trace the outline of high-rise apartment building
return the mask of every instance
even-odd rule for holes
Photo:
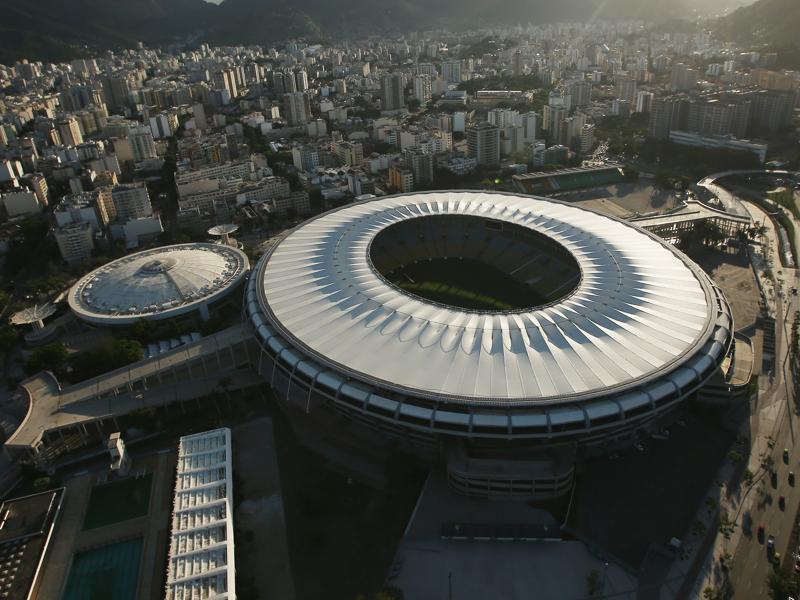
[[[404,79],[401,73],[385,74],[381,79],[381,85],[383,100],[383,110],[397,110],[405,106],[404,89],[405,84]]]
[[[500,158],[500,129],[497,127],[486,122],[482,122],[467,128],[467,152],[468,156],[475,158],[479,165],[494,165],[499,164]]]
[[[680,130],[685,128],[688,112],[688,100],[682,96],[655,97],[653,100],[648,123],[648,136],[658,139],[668,139],[670,131],[676,129]]]
[[[284,93],[283,100],[283,114],[290,126],[297,126],[306,124],[310,119],[311,113],[310,100],[307,94],[303,92]]]
[[[637,83],[635,79],[629,78],[621,78],[616,81],[616,97],[619,99],[628,101],[634,103],[636,99],[637,91]]]
[[[83,137],[78,120],[74,117],[67,117],[57,121],[56,125],[62,144],[72,146],[76,146],[83,143]]]
[[[124,222],[129,220],[152,216],[153,212],[151,203],[148,191],[144,183],[133,183],[135,184],[118,185],[111,189],[111,197],[115,211],[115,215],[117,219]]]
[[[407,167],[410,169],[414,177],[414,184],[416,188],[422,185],[428,184],[434,181],[434,156],[418,148],[412,148],[404,151],[404,156]]]
[[[675,63],[672,68],[670,76],[670,87],[675,90],[680,91],[689,91],[696,88],[698,79],[698,74],[697,70],[689,67],[684,63]]]
[[[571,105],[579,108],[588,106],[591,102],[592,85],[589,81],[581,80],[575,80],[565,84],[565,88],[571,99]]]
[[[133,153],[134,161],[139,162],[146,160],[157,158],[157,153],[151,129],[148,126],[132,127],[128,136]]]
[[[450,60],[441,62],[442,74],[443,79],[448,83],[460,83],[462,80],[462,64],[460,60]]]
[[[432,87],[430,75],[417,75],[414,79],[414,97],[419,101],[421,105],[424,105],[430,101],[432,97]]]

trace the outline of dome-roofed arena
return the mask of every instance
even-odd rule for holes
[[[139,319],[164,320],[198,311],[203,318],[207,318],[209,305],[229,295],[243,280],[249,269],[248,257],[242,251],[228,245],[203,243],[191,243],[154,248],[123,257],[106,264],[84,276],[71,288],[68,298],[69,306],[79,318],[89,323],[104,326],[129,325]]]
[[[495,457],[495,450],[571,448],[572,452],[632,441],[637,430],[659,426],[716,371],[732,347],[733,325],[730,310],[720,292],[698,266],[662,239],[627,223],[550,199],[486,192],[430,192],[396,196],[350,205],[324,214],[289,232],[260,260],[246,290],[246,311],[263,351],[257,366],[278,394],[311,418],[338,430],[330,435],[349,435],[343,428],[433,454],[448,446],[450,481],[465,488],[479,484],[457,467],[464,456]]]

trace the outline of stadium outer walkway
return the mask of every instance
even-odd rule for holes
[[[114,431],[118,430],[116,418],[144,408],[154,408],[203,397],[216,389],[231,391],[259,385],[262,381],[250,367],[250,357],[257,356],[256,343],[249,328],[243,323],[156,357],[146,359],[81,383],[62,388],[51,372],[41,372],[21,383],[21,389],[28,402],[28,411],[22,423],[4,444],[10,455],[22,455],[41,465],[51,463],[59,454],[85,445],[88,439],[104,433],[104,425],[113,424]]]

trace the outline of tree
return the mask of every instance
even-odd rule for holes
[[[586,578],[587,589],[589,596],[594,596],[598,594],[602,591],[602,583],[600,574],[598,570],[592,569],[589,573]]]
[[[672,189],[673,184],[672,180],[666,172],[660,171],[654,175],[653,180],[653,185],[661,189]]]
[[[72,370],[71,380],[82,381],[125,366],[143,359],[144,354],[141,346],[138,341],[122,338],[111,340],[96,348],[82,352],[71,357],[69,363]]]
[[[782,569],[774,569],[768,575],[767,580],[770,596],[773,600],[787,600],[796,588],[796,582],[794,577],[789,573]]]
[[[419,110],[421,104],[419,100],[417,98],[413,98],[408,101],[407,106],[409,111],[411,112],[415,112]]]
[[[6,352],[12,349],[16,344],[19,338],[19,333],[17,329],[9,325],[0,326],[0,352]]]
[[[56,342],[38,348],[25,360],[24,369],[27,374],[31,375],[40,371],[49,370],[58,376],[62,376],[66,373],[66,369],[69,353],[64,343]]]
[[[627,166],[623,168],[623,175],[626,181],[630,182],[635,181],[639,178],[639,171],[633,167]]]
[[[132,338],[140,342],[145,343],[151,341],[155,332],[155,328],[152,322],[146,319],[139,319],[131,325],[129,332]]]

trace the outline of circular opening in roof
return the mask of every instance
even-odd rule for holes
[[[546,235],[516,224],[469,215],[433,215],[400,221],[380,231],[371,242],[368,255],[374,269],[387,281],[405,292],[423,300],[471,311],[501,312],[531,310],[557,302],[570,295],[580,283],[581,271],[578,262],[563,246]]]
[[[165,257],[166,258],[155,259],[144,264],[140,267],[139,272],[142,274],[148,275],[161,274],[166,272],[173,268],[177,263],[177,259]]]

